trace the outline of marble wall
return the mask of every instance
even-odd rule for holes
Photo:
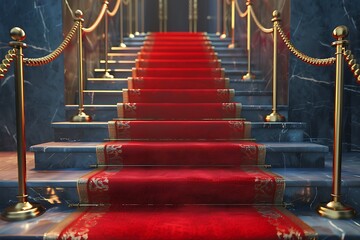
[[[322,58],[334,56],[335,49],[330,44],[335,40],[332,36],[332,32],[335,27],[339,25],[346,25],[349,29],[350,33],[348,39],[350,43],[349,47],[360,60],[360,41],[359,37],[360,17],[360,6],[358,0],[332,0],[324,1],[302,0],[291,0],[291,39],[295,46],[302,51],[314,57]],[[289,114],[290,121],[303,121],[308,123],[307,139],[313,142],[318,142],[331,145],[332,143],[333,133],[332,129],[333,123],[335,67],[318,67],[309,65],[304,63],[292,56],[290,59],[289,80],[289,94],[290,98],[289,105],[290,109]],[[344,140],[347,150],[358,150],[360,146],[360,124],[360,112],[358,103],[360,99],[360,87],[356,85],[355,80],[346,65],[345,74],[344,109]]]
[[[12,1],[0,1],[0,56],[3,57],[9,49],[8,44],[10,40],[9,32],[12,27],[19,26],[25,30],[27,37],[25,41],[28,45],[28,48],[24,50],[25,57],[38,57],[46,55],[55,49],[61,42],[63,38],[62,31],[62,13],[61,9],[62,1],[56,0],[14,0]],[[50,124],[53,121],[64,120],[64,102],[63,98],[64,86],[64,77],[63,58],[61,55],[58,59],[47,65],[39,67],[25,67],[25,95],[26,127],[27,145],[29,146],[33,144],[52,140],[53,136]],[[4,78],[0,80],[0,150],[12,150],[16,149],[15,106],[14,83],[14,71],[12,66]]]

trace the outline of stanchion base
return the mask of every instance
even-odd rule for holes
[[[121,42],[120,47],[125,48],[127,47],[125,43],[122,43]]]
[[[235,48],[235,44],[232,43],[228,45],[228,48],[231,49]]]
[[[138,35],[140,35],[140,32],[135,32],[136,37]]]
[[[45,212],[46,209],[44,207],[37,203],[24,202],[20,202],[15,205],[7,208],[5,210],[1,215],[1,219],[5,220],[6,221],[19,221],[33,218],[37,217],[41,215]]]
[[[225,39],[227,37],[226,34],[221,34],[220,37],[220,39]]]
[[[103,78],[110,78],[111,79],[115,77],[107,71],[106,71],[104,75],[103,74]]]
[[[353,218],[356,214],[354,209],[348,206],[343,205],[341,202],[337,202],[331,201],[331,202],[319,205],[317,209],[317,211],[321,216],[326,217],[332,219],[348,219]]]
[[[129,34],[129,38],[134,38],[136,36],[133,34]]]
[[[218,36],[222,34],[220,32],[216,32],[217,37]]]
[[[265,121],[268,122],[283,122],[285,121],[285,117],[276,112],[274,112],[270,114],[265,117]]]
[[[79,114],[72,117],[72,121],[75,122],[91,122],[92,120],[91,116],[90,116],[83,112],[79,113]]]
[[[244,81],[250,80],[254,80],[255,79],[255,75],[250,72],[246,73],[244,76],[243,74],[242,80],[246,80]]]

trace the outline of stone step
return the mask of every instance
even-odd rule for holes
[[[27,185],[29,200],[38,202],[47,208],[46,212],[37,218],[15,222],[6,222],[0,219],[0,239],[43,239],[43,235],[60,222],[65,219],[78,210],[77,208],[68,208],[68,204],[73,203],[75,204],[79,202],[77,190],[77,182],[79,178],[89,173],[92,170],[86,169],[60,169],[49,171],[47,170],[43,171],[34,169],[34,158],[30,152],[27,156]],[[312,168],[300,169],[288,168],[284,169],[274,168],[271,170],[283,177],[285,181],[284,201],[288,209],[313,228],[318,234],[318,239],[360,239],[359,228],[359,217],[348,220],[332,220],[318,216],[315,210],[319,203],[331,201],[332,171],[332,163],[331,154],[326,154],[325,168]],[[342,196],[341,200],[343,203],[352,206],[358,213],[360,210],[360,181],[357,170],[360,166],[359,153],[343,153],[342,176]],[[18,187],[17,176],[16,153],[1,153],[2,164],[0,168],[0,211],[2,212],[7,207],[17,202]],[[11,155],[5,158],[4,154]]]
[[[35,153],[35,168],[39,170],[45,170],[69,168],[75,168],[86,169],[92,164],[96,164],[96,147],[100,142],[49,142],[33,146],[29,149]],[[328,147],[321,145],[311,143],[297,142],[280,143],[266,142],[264,144],[266,148],[266,157],[265,162],[275,168],[279,167],[280,168],[310,168],[308,167],[317,168],[324,167],[324,162],[325,156],[328,152]]]
[[[91,116],[94,121],[107,121],[112,119],[117,118],[117,105],[84,105],[85,111],[87,114]],[[253,122],[263,122],[266,115],[270,114],[272,111],[272,105],[243,105],[241,112],[241,117]],[[66,119],[68,120],[78,113],[78,105],[65,105],[65,111]],[[283,115],[287,119],[288,117],[288,107],[281,105],[277,108],[279,114]]]
[[[127,78],[115,78],[111,79],[107,78],[88,78],[86,82],[86,89],[91,90],[97,90],[101,89],[108,90],[120,90],[124,88],[128,88]],[[231,79],[230,81],[229,88],[234,89],[237,91],[261,91],[266,90],[266,81],[261,79],[257,80],[245,81],[241,80],[241,76],[238,76],[236,80]]]
[[[118,68],[114,68],[110,65],[108,68],[109,73],[115,77],[113,78],[124,78],[131,77],[132,75],[132,69],[130,68],[126,69]],[[247,73],[247,69],[244,65],[243,68],[224,69],[225,75],[226,77],[233,78],[240,78]],[[95,69],[94,70],[95,76],[99,78],[104,76],[105,72],[105,68],[97,68]],[[259,77],[261,77],[261,72],[255,69],[252,73]]]
[[[5,222],[0,220],[0,239],[16,240],[15,239],[19,240],[23,239],[30,240],[44,239],[44,234],[55,227],[60,222],[69,218],[74,212],[80,211],[75,208],[69,208],[66,206],[59,204],[50,205],[43,200],[43,205],[49,205],[48,210],[42,215],[35,219],[31,219],[17,222]],[[355,240],[360,239],[358,219],[352,220],[329,220],[318,215],[314,209],[308,209],[300,210],[289,209],[290,211],[315,230],[317,234],[317,239],[322,240],[336,239]]]
[[[55,122],[51,124],[54,131],[54,139],[58,142],[100,142],[109,138],[108,129],[108,122]],[[282,123],[272,122],[253,122],[251,125],[251,137],[257,141],[266,142],[303,142],[304,138],[304,131],[306,127],[306,123],[296,122],[286,122]]]
[[[95,104],[96,105],[103,105],[116,104],[119,102],[123,102],[123,90],[84,90],[84,103],[91,105]],[[268,91],[251,91],[253,92],[245,91],[235,91],[234,102],[239,102],[246,105],[271,104],[272,93]]]
[[[133,60],[108,60],[108,68],[113,69],[115,68],[120,69],[130,69],[134,67],[135,67],[135,61]],[[229,69],[236,69],[240,68],[245,69],[247,68],[247,61],[245,60],[240,60],[227,60],[221,61],[220,59],[221,66],[222,68]],[[105,60],[100,60],[100,63],[99,68],[105,68]]]
[[[126,46],[129,47],[139,47],[143,46],[143,40],[141,40],[135,39],[137,40],[129,41],[125,41]],[[230,43],[231,42],[225,41],[211,41],[211,45],[215,47],[218,47],[227,48]]]

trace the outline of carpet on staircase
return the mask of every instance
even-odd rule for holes
[[[315,239],[317,233],[294,215],[281,206],[285,184],[283,178],[273,173],[265,167],[265,147],[251,140],[251,123],[240,118],[241,104],[232,102],[233,90],[228,89],[226,80],[221,69],[217,67],[191,67],[192,62],[181,61],[188,59],[205,59],[198,62],[216,60],[216,55],[212,47],[200,52],[185,51],[170,51],[186,44],[192,48],[202,48],[209,41],[204,33],[152,33],[146,39],[144,46],[155,46],[152,51],[138,53],[138,60],[145,64],[133,70],[133,77],[129,79],[128,89],[124,91],[124,102],[118,104],[118,119],[109,121],[109,136],[112,141],[101,144],[96,149],[98,163],[101,167],[80,178],[78,182],[78,190],[81,203],[99,204],[99,207],[90,208],[77,212],[46,234],[45,239],[182,239],[213,239],[217,240],[234,239]],[[182,65],[175,67],[161,65],[166,61]],[[156,47],[166,45],[167,51],[156,52]],[[146,61],[155,61],[150,68],[146,66]]]

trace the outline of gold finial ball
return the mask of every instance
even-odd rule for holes
[[[78,18],[83,18],[83,12],[80,10],[76,10],[75,13],[75,17]]]
[[[337,39],[342,39],[348,36],[349,32],[347,27],[343,25],[336,27],[333,31],[333,37]]]
[[[274,10],[272,14],[273,18],[279,18],[280,16],[280,12],[278,10]]]
[[[22,41],[26,38],[26,34],[25,34],[24,30],[18,27],[15,27],[10,30],[10,35],[13,40],[18,41]]]

